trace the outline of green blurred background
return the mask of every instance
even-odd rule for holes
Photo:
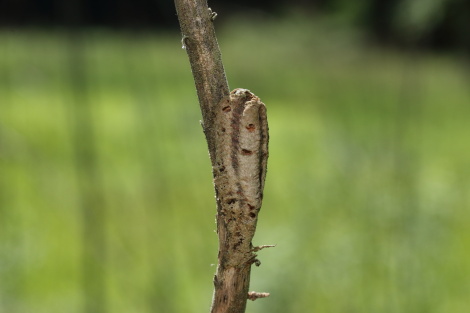
[[[359,29],[338,22],[338,17],[315,17],[294,11],[283,17],[235,16],[223,20],[216,29],[230,86],[250,89],[267,104],[270,129],[270,155],[264,201],[254,245],[274,244],[278,247],[259,252],[261,267],[253,269],[251,290],[271,293],[271,297],[248,303],[247,312],[321,312],[342,313],[467,312],[470,305],[470,209],[470,129],[468,122],[470,111],[469,62],[459,51],[438,52],[416,48],[413,44],[400,48],[375,43]],[[178,30],[48,29],[0,30],[0,313],[209,312],[217,252],[214,194],[208,153],[199,121],[201,117],[186,51],[182,50]]]

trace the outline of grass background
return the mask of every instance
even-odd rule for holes
[[[453,312],[467,312],[470,303],[469,196],[470,184],[469,67],[458,55],[438,54],[374,47],[363,35],[320,19],[313,23],[301,15],[288,19],[256,22],[251,19],[228,21],[219,27],[218,34],[230,86],[250,89],[267,104],[270,129],[270,158],[264,200],[254,244],[277,244],[276,248],[260,251],[261,267],[253,269],[251,290],[271,292],[271,297],[248,303],[247,312]],[[199,120],[200,113],[188,60],[177,32],[131,33],[94,29],[71,35],[64,31],[0,31],[0,312],[70,312],[207,312],[210,305],[217,252],[214,199],[209,159]]]

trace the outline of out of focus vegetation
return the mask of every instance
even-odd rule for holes
[[[261,267],[253,269],[252,290],[271,292],[271,298],[250,302],[247,312],[467,313],[470,302],[470,227],[470,155],[468,118],[470,113],[469,67],[456,55],[391,50],[370,45],[360,31],[345,30],[330,21],[296,15],[288,19],[255,21],[249,18],[227,22],[218,34],[230,86],[248,88],[267,103],[271,135],[269,168],[263,206],[254,244],[277,244],[276,248],[260,251]],[[0,313],[207,312],[210,304],[217,252],[214,218],[215,208],[209,159],[199,121],[200,112],[186,54],[181,48],[179,32],[145,33],[99,31],[61,32],[0,31]]]
[[[339,0],[239,0],[209,0],[208,4],[221,16],[250,15],[253,20],[269,16],[278,18],[289,17],[292,11],[308,12],[312,19],[328,16],[344,27],[356,27],[376,41],[396,45],[411,45],[429,49],[448,50],[462,50],[470,54],[470,37],[468,33],[470,26],[470,1],[464,0],[363,0],[359,1]],[[177,29],[178,25],[173,1],[135,0],[69,0],[65,1],[43,0],[0,1],[0,26],[28,27],[66,27],[72,24],[84,27],[98,27],[128,29],[163,29]]]

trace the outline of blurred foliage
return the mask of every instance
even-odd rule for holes
[[[283,20],[254,20],[249,15],[228,21],[218,35],[231,88],[250,88],[267,104],[271,135],[269,169],[262,211],[254,244],[277,244],[276,248],[260,251],[261,268],[253,268],[252,290],[271,292],[271,297],[248,304],[247,312],[392,312],[467,313],[470,289],[469,216],[470,158],[468,117],[470,113],[469,69],[453,55],[386,50],[365,44],[363,35],[351,29],[345,30],[321,18],[314,22],[299,14]],[[217,252],[214,218],[215,208],[209,159],[199,121],[200,114],[186,53],[181,48],[179,33],[115,33],[97,30],[77,33],[20,31],[0,34],[0,313],[32,312],[206,312],[210,304]]]
[[[320,2],[319,11],[330,17],[334,17],[338,23],[351,26],[358,26],[376,41],[396,45],[410,45],[423,48],[437,50],[459,50],[470,51],[470,38],[467,31],[470,26],[470,2],[462,0],[372,0],[361,1],[331,0]]]

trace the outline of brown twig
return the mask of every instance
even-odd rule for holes
[[[248,293],[248,299],[252,301],[254,301],[260,298],[264,298],[270,296],[270,293],[262,292],[258,292],[252,291]]]
[[[213,25],[216,13],[209,9],[206,0],[175,0],[178,15],[182,32],[182,44],[188,53],[195,82],[203,118],[203,129],[207,139],[212,166],[217,203],[217,231],[219,238],[218,266],[214,281],[214,295],[211,309],[211,313],[245,313],[247,299],[255,300],[270,295],[266,293],[248,293],[252,263],[258,266],[262,263],[256,259],[256,252],[270,245],[253,247],[252,242],[262,201],[268,154],[268,127],[265,106],[256,95],[245,89],[235,89],[230,94]]]
[[[214,163],[215,148],[214,143],[215,137],[213,133],[215,114],[215,108],[221,100],[229,95],[229,89],[213,24],[213,13],[208,7],[207,0],[175,0],[175,3],[182,34],[182,45],[187,52],[195,82],[199,101],[203,119],[203,127],[208,145],[212,163]]]

